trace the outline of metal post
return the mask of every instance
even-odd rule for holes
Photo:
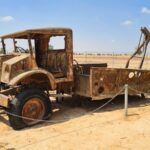
[[[126,83],[125,88],[125,96],[124,107],[124,111],[126,117],[128,114],[128,85]]]

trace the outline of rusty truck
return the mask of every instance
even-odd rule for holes
[[[2,44],[0,59],[0,107],[7,112],[10,124],[16,130],[36,124],[42,120],[48,119],[52,113],[51,101],[49,92],[54,90],[58,93],[65,93],[73,96],[77,95],[90,98],[92,100],[98,100],[111,97],[119,91],[126,84],[137,90],[145,92],[150,92],[150,70],[141,69],[143,64],[148,44],[150,40],[150,33],[147,28],[142,28],[143,42],[141,37],[136,52],[130,57],[125,67],[126,68],[108,68],[106,63],[98,64],[80,64],[73,59],[73,33],[71,29],[67,28],[43,28],[41,29],[32,29],[18,32],[1,36],[1,46]],[[129,69],[130,60],[138,54],[144,54],[141,58],[141,62],[138,69]],[[51,40],[55,37],[63,37],[64,48],[53,48],[51,45]],[[7,41],[8,39],[12,41],[13,45],[13,51],[12,53],[8,50]],[[26,41],[27,48],[23,48],[22,43],[19,43],[20,39]],[[129,90],[129,93],[134,94],[138,94],[135,92]]]

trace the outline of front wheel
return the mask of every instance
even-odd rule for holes
[[[51,109],[51,104],[49,99],[45,93],[44,92],[37,89],[30,89],[26,90],[17,95],[12,101],[10,106],[9,113],[8,115],[10,124],[14,129],[18,130],[28,126],[30,126],[38,123],[42,121],[41,120],[47,119],[51,114],[52,110]],[[21,117],[16,117],[19,116]],[[31,119],[28,119],[29,118]]]

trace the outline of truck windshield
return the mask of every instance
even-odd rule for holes
[[[5,49],[6,52],[6,54],[10,54],[14,52],[19,53],[29,53],[29,47],[28,40],[26,39],[6,39],[5,38],[4,43],[5,48],[3,46],[3,44],[0,44],[1,45],[0,49],[0,53],[3,53],[3,49]],[[31,41],[33,50],[34,48],[34,41],[32,40]]]

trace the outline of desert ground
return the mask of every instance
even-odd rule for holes
[[[57,103],[53,100],[53,115],[51,119],[46,122],[39,124],[35,126],[18,131],[13,130],[9,125],[8,119],[6,115],[1,112],[0,119],[0,149],[5,150],[16,150],[20,149],[31,150],[49,150],[53,149],[60,150],[76,150],[80,149],[85,150],[139,150],[150,150],[150,100],[148,94],[145,100],[138,96],[129,96],[129,106],[128,113],[129,113],[127,117],[124,116],[124,97],[125,96],[121,95],[116,97],[113,101],[99,111],[93,113],[89,113],[96,109],[97,107],[101,106],[109,100],[93,101],[89,103],[83,103],[84,99],[80,100],[83,102],[82,105],[76,106],[72,98],[66,98],[63,102]],[[78,62],[83,63],[108,63],[108,67],[124,67],[127,60],[128,56],[98,56],[78,55],[73,56]],[[140,58],[136,58],[132,63],[130,67],[134,68],[138,67],[139,59]],[[149,69],[150,63],[149,57],[146,57],[146,61],[144,65],[144,69]]]

